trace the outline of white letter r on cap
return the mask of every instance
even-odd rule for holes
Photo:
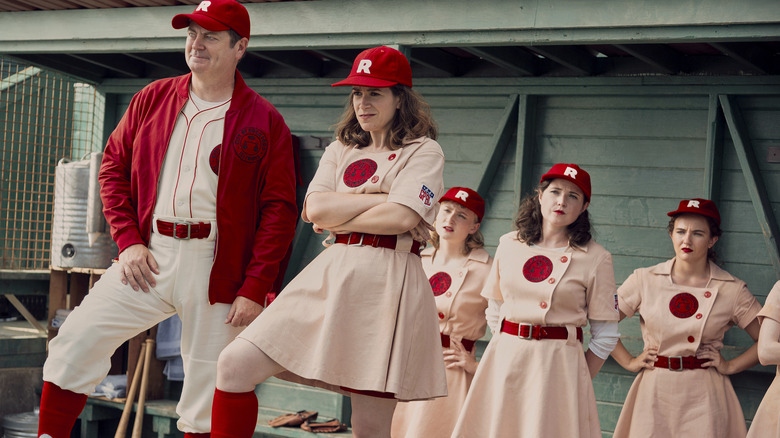
[[[208,8],[211,4],[211,1],[202,1],[198,6],[195,11],[195,12],[199,11],[208,12]]]
[[[455,198],[458,198],[465,202],[467,202],[468,195],[470,195],[466,192],[461,190],[456,193]]]
[[[568,166],[564,172],[564,174],[565,176],[569,176],[574,179],[576,179],[577,172],[576,169],[569,167]]]
[[[356,73],[360,73],[371,74],[370,69],[370,68],[372,64],[371,60],[366,59],[362,59],[364,60],[361,60],[356,71]]]
[[[699,201],[693,200],[689,200],[687,207],[700,208],[699,205]]]

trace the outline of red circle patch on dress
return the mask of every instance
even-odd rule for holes
[[[220,156],[221,144],[215,147],[211,152],[209,157],[209,161],[210,167],[213,172],[218,175]]]
[[[429,282],[433,291],[434,296],[438,296],[442,294],[447,291],[450,287],[452,283],[451,276],[445,272],[439,272],[430,277]]]
[[[689,318],[695,314],[699,306],[698,300],[692,294],[683,292],[676,295],[670,300],[669,307],[670,310],[673,315],[679,318]]]
[[[262,159],[266,153],[268,148],[268,141],[263,131],[253,127],[247,127],[238,131],[233,140],[233,145],[236,153],[243,161],[250,162],[256,162]]]
[[[361,185],[374,175],[378,167],[376,162],[370,159],[363,159],[351,163],[346,169],[344,173],[343,180],[346,185],[351,188],[357,187]]]
[[[526,279],[531,282],[540,282],[549,277],[553,269],[553,265],[551,261],[548,257],[542,255],[538,255],[527,260],[523,267],[523,274]]]

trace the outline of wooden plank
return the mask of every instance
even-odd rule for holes
[[[559,108],[545,111],[545,117],[539,119],[538,134],[543,135],[550,135],[591,138],[622,138],[627,141],[637,138],[651,138],[659,136],[659,127],[663,126],[663,137],[678,139],[698,139],[702,140],[707,136],[705,131],[707,114],[706,110],[667,109],[635,111],[628,111],[621,109],[602,109],[598,108],[584,109]]]
[[[512,205],[513,210],[508,217],[512,218],[519,209],[521,199],[536,187],[530,171],[531,164],[535,158],[536,145],[534,140],[536,139],[535,131],[536,123],[537,104],[538,100],[535,96],[531,96],[524,94],[519,97],[515,158],[514,163],[514,185],[512,195],[512,203],[506,205]]]
[[[776,219],[769,203],[769,199],[750,143],[750,138],[746,130],[744,122],[736,100],[733,96],[721,95],[720,100],[723,111],[742,169],[751,199],[762,230],[771,261],[776,273],[780,278],[780,247],[778,247],[778,239],[779,233]]]
[[[497,169],[499,161],[503,156],[508,144],[510,137],[517,127],[518,96],[513,94],[508,100],[502,116],[491,141],[483,152],[488,157],[482,162],[479,173],[480,177],[479,181],[476,185],[476,191],[484,194],[488,193]]]
[[[4,294],[4,295],[14,307],[25,319],[27,321],[42,334],[46,334],[47,331],[27,309],[24,305],[15,295],[11,294]]]
[[[718,205],[720,205],[720,179],[722,163],[723,149],[723,117],[717,95],[711,94],[709,100],[707,127],[707,136],[704,160],[704,186],[703,188],[704,198],[712,200]]]

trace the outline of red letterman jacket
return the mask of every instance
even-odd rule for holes
[[[208,291],[210,303],[232,303],[236,296],[244,296],[263,305],[267,293],[271,291],[282,261],[294,235],[297,216],[294,160],[290,132],[279,112],[266,100],[248,87],[236,70],[234,91],[225,119],[218,171],[216,210],[218,232]],[[104,213],[120,252],[134,244],[148,245],[151,234],[152,217],[156,200],[158,180],[177,116],[187,101],[191,73],[183,76],[158,80],[145,87],[133,97],[125,114],[108,140],[99,176]]]

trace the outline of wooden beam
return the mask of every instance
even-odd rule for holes
[[[47,333],[47,329],[43,327],[14,294],[3,294],[8,300],[25,319],[36,329],[42,334],[44,335]]]
[[[126,53],[125,55],[156,67],[158,67],[177,75],[184,74],[190,71],[186,63],[185,57],[183,52],[178,52],[175,54],[170,53],[148,52],[141,53]]]
[[[717,94],[711,94],[709,97],[709,103],[705,155],[703,196],[708,199],[713,200],[717,205],[720,199],[720,185],[722,164],[723,146],[723,117]]]
[[[521,49],[514,47],[462,47],[462,49],[472,54],[517,74],[525,76],[535,76],[537,69],[538,59]]]
[[[120,54],[70,54],[71,57],[116,73],[120,77],[139,78],[144,76],[145,72],[144,66],[137,63]]]
[[[746,183],[768,250],[772,264],[778,277],[780,277],[780,248],[778,244],[779,233],[777,224],[750,141],[746,126],[736,99],[729,95],[720,95],[719,99],[740,164]]]
[[[451,76],[458,76],[462,74],[457,57],[437,48],[414,48],[411,61],[423,66]]]
[[[591,75],[595,73],[595,57],[582,48],[575,46],[528,46],[529,49],[573,71],[583,75]]]
[[[710,43],[710,45],[732,59],[745,69],[753,73],[763,74],[767,74],[770,69],[771,60],[769,60],[772,55],[755,44],[749,43],[742,44],[736,43]]]
[[[626,44],[615,44],[616,47],[656,69],[660,72],[665,74],[674,75],[680,73],[680,59],[681,55],[668,47],[663,45],[637,44],[630,45]]]
[[[290,51],[253,51],[254,55],[279,65],[304,73],[308,75],[317,77],[321,75],[323,68],[322,61],[304,52]]]
[[[480,180],[477,186],[477,192],[484,194],[488,193],[488,191],[497,173],[498,166],[506,150],[509,139],[516,129],[517,123],[517,108],[518,96],[515,94],[510,96],[499,124],[492,138],[491,142],[488,146],[487,159],[483,161],[479,171]]]
[[[533,158],[536,115],[536,104],[537,100],[536,96],[522,95],[519,98],[518,121],[516,145],[514,181],[514,210],[518,211],[520,202],[523,196],[530,192],[535,186],[531,173]]]

